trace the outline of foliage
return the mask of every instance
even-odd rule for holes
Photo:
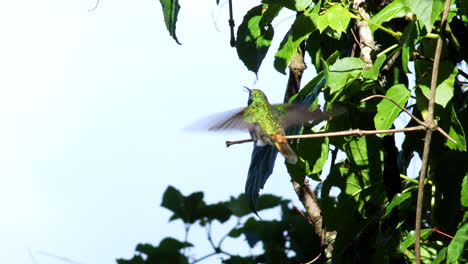
[[[173,214],[169,221],[178,219],[182,221],[185,227],[186,237],[192,228],[204,227],[207,234],[207,239],[212,247],[213,252],[203,257],[196,259],[190,254],[189,250],[193,245],[187,241],[181,241],[169,237],[162,240],[157,247],[149,244],[137,244],[136,249],[136,255],[130,259],[118,259],[117,263],[121,264],[184,263],[194,263],[215,255],[222,257],[224,263],[256,263],[260,262],[275,263],[298,263],[307,261],[319,254],[320,242],[319,238],[312,236],[313,228],[298,210],[289,208],[289,201],[273,195],[262,195],[259,200],[258,211],[274,208],[281,209],[281,220],[259,220],[253,217],[243,194],[236,197],[232,197],[227,201],[214,204],[206,204],[203,200],[203,193],[196,192],[184,197],[175,187],[168,186],[163,196],[162,206],[170,210]],[[262,244],[264,252],[258,255],[240,255],[242,252],[230,252],[235,249],[223,249],[223,242],[227,239],[239,240],[240,244],[244,239],[251,248],[258,244]],[[235,224],[216,244],[213,239],[211,228],[216,223]]]
[[[400,116],[408,116],[392,103],[382,99],[361,100],[372,95],[385,95],[408,109],[419,119],[427,119],[435,49],[440,32],[441,14],[444,8],[444,0],[427,1],[423,0],[368,1],[358,10],[351,1],[281,0],[265,0],[248,11],[238,28],[236,48],[240,59],[251,72],[258,72],[275,36],[272,23],[281,12],[295,12],[296,16],[285,36],[277,37],[282,40],[274,56],[274,68],[283,75],[296,54],[305,54],[305,60],[314,66],[317,76],[311,80],[304,80],[305,87],[289,101],[304,102],[305,98],[315,98],[317,91],[323,94],[326,110],[338,103],[346,107],[346,112],[333,118],[319,128],[307,124],[298,130],[299,134],[348,130],[353,129],[368,130],[412,127],[418,125],[412,118],[407,124]],[[396,143],[395,134],[357,136],[351,135],[318,139],[303,139],[290,142],[302,159],[295,165],[286,164],[291,178],[298,182],[306,178],[318,182],[317,199],[327,231],[327,243],[333,244],[333,251],[321,258],[322,263],[330,259],[334,263],[412,263],[415,259],[414,243],[416,239],[414,230],[418,175],[414,173],[414,157],[422,157],[424,132],[406,131],[401,145]],[[440,263],[466,263],[468,230],[467,196],[468,157],[465,132],[468,128],[468,101],[466,64],[468,56],[468,1],[454,0],[451,5],[437,78],[434,115],[436,122],[455,142],[436,132],[431,141],[423,207],[421,255],[423,262]],[[254,218],[245,219],[249,211],[239,196],[228,201],[210,205],[204,204],[202,192],[185,197],[173,188],[168,188],[162,205],[174,213],[170,220],[180,219],[187,225],[209,226],[214,220],[224,223],[234,216],[240,219],[228,237],[244,236],[250,246],[262,241],[264,253],[259,256],[250,257],[227,254],[217,246],[214,252],[226,254],[225,263],[292,263],[307,262],[321,252],[320,236],[310,226],[306,237],[287,228],[305,221],[287,206],[287,202],[277,197],[270,205],[282,207],[282,218],[275,221],[259,221]],[[170,34],[175,38],[175,27],[177,12],[162,5]],[[162,250],[144,252],[137,248],[138,255],[124,263],[150,263],[150,254],[161,254]],[[360,43],[362,22],[368,24],[374,45]],[[191,245],[180,241],[170,250],[186,262],[195,262],[179,252]],[[365,61],[364,50],[370,47],[371,64]],[[433,232],[435,228],[453,236],[452,238]],[[331,168],[324,170],[325,162],[331,156]],[[336,153],[342,153],[345,158],[340,161]],[[172,0],[170,6],[178,6],[178,1]],[[339,189],[339,195],[333,195],[332,189]],[[273,198],[263,195],[260,201]],[[319,101],[315,100],[309,104],[317,105]]]

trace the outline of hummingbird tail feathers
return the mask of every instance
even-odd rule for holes
[[[297,155],[287,142],[286,138],[282,135],[277,134],[273,137],[275,138],[274,143],[275,148],[283,155],[288,162],[292,164],[296,164],[298,160],[298,156]]]

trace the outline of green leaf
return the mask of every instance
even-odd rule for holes
[[[417,19],[421,21],[425,26],[428,33],[431,32],[434,23],[442,12],[444,5],[444,0],[430,0],[432,1],[424,0],[403,0],[404,3],[409,7],[411,11],[417,15]]]
[[[213,204],[205,206],[206,207],[201,208],[200,213],[200,217],[206,218],[209,222],[213,220],[217,220],[221,223],[223,223],[230,219],[232,213],[226,205],[226,203],[216,203],[218,204]]]
[[[394,104],[388,100],[384,99],[377,105],[377,113],[374,118],[375,127],[379,130],[389,129],[399,114],[402,110]],[[392,99],[402,106],[405,106],[411,94],[404,84],[399,84],[394,86],[393,86],[386,92],[386,96]]]
[[[415,234],[416,234],[414,230],[413,230],[411,231],[410,231],[404,239],[404,240],[400,242],[399,249],[400,252],[405,253],[407,253],[406,252],[410,246],[414,245],[415,241],[416,241]],[[422,229],[421,232],[421,240],[423,240],[427,238],[433,231],[432,229]]]
[[[262,0],[262,3],[269,4],[278,4],[287,8],[294,11],[298,11],[300,12],[306,10],[313,2],[313,0]],[[320,2],[316,5],[320,6]]]
[[[274,65],[276,70],[281,73],[286,74],[285,70],[291,61],[292,57],[298,50],[299,45],[314,31],[316,30],[316,26],[313,22],[312,17],[313,14],[299,13],[296,17],[296,19],[288,32],[281,43],[278,51],[275,56]]]
[[[446,145],[452,149],[461,150],[461,151],[465,151],[467,150],[466,145],[466,139],[463,127],[460,122],[457,116],[457,114],[453,106],[452,106],[450,110],[450,123],[449,136],[453,138],[458,143],[456,144],[449,140],[446,141]]]
[[[327,18],[328,23],[329,27],[337,31],[338,32],[346,32],[346,30],[349,24],[351,17],[351,16],[347,9],[346,9],[340,5],[336,5],[326,10],[325,14],[323,16]]]
[[[242,194],[237,197],[232,197],[232,195],[230,199],[226,204],[226,205],[232,212],[235,216],[240,217],[247,215],[251,213],[251,211],[246,201],[245,195],[243,194]]]
[[[451,73],[447,72],[446,73],[447,69],[441,70],[445,72],[439,74],[439,78],[444,78],[442,82],[437,86],[436,90],[436,94],[435,103],[445,108],[450,100],[453,98],[454,92],[454,86],[456,77],[458,73],[458,69],[454,66]],[[429,99],[430,95],[430,88],[425,85],[420,85],[421,90],[426,98]],[[441,68],[446,65],[444,64]]]
[[[345,87],[349,80],[353,80],[359,76],[362,71],[364,64],[359,58],[349,57],[345,57],[345,58],[337,60],[334,64],[329,66],[326,72],[327,76],[327,86],[330,87],[332,94],[339,91]],[[325,61],[323,65],[326,65]]]
[[[400,40],[400,44],[402,47],[402,63],[403,71],[406,73],[410,73],[409,69],[408,68],[408,64],[415,45],[417,36],[420,34],[419,27],[416,21],[411,21],[406,27]]]
[[[330,8],[326,10],[324,14],[316,17],[316,21],[317,27],[321,34],[328,27],[329,27],[337,32],[342,33],[340,32],[345,32],[350,22],[351,16],[347,9],[344,8],[340,5],[335,5]]]
[[[371,69],[364,70],[363,73],[363,77],[367,79],[371,79],[375,81],[377,80],[379,75],[381,66],[382,66],[385,61],[386,57],[386,55],[382,54],[384,55],[377,56],[377,57]]]
[[[447,247],[445,247],[439,251],[436,257],[432,260],[430,264],[437,264],[442,263],[442,262],[445,258],[446,257]]]
[[[238,55],[248,69],[249,70],[257,73],[261,65],[263,60],[266,55],[271,44],[274,33],[273,27],[271,23],[273,19],[277,16],[282,7],[280,5],[272,4],[264,4],[255,7],[248,11],[238,29],[237,36],[237,43],[236,47]]]
[[[370,19],[372,23],[369,23],[369,27],[370,27],[372,32],[376,30],[377,28],[374,24],[381,25],[385,22],[389,21],[394,18],[402,17],[406,16],[406,14],[410,12],[410,7],[406,5],[405,1],[403,0],[395,0],[389,4]]]
[[[301,158],[305,160],[306,164],[305,171],[308,176],[315,180],[320,181],[320,176],[319,174],[328,158],[329,148],[329,141],[328,136],[324,138],[311,138],[299,140],[298,145],[298,153]],[[301,134],[308,134],[313,133],[313,130],[309,128],[305,128]]]
[[[395,195],[390,203],[386,208],[385,214],[381,217],[384,218],[390,214],[394,207],[395,207],[402,203],[408,199],[411,198],[411,193],[409,192],[405,193],[402,193],[404,194],[399,193]]]
[[[468,207],[468,173],[464,178],[463,180],[461,194],[461,205],[465,206],[463,207]]]
[[[181,45],[176,36],[176,25],[178,13],[180,9],[180,5],[178,4],[178,0],[160,0],[160,2],[162,6],[164,19],[165,21],[166,27],[170,34],[176,42],[177,44]]]
[[[443,0],[436,0],[432,1],[424,0],[395,0],[371,18],[371,21],[376,24],[381,25],[385,22],[392,20],[390,19],[406,16],[410,12],[416,14],[418,20],[420,20],[426,28],[427,32],[431,32],[432,26],[442,12],[444,3]],[[377,27],[370,22],[370,27],[373,32]]]
[[[450,244],[449,244],[447,252],[447,263],[453,263],[459,260],[463,253],[468,247],[468,222],[464,222],[459,228]]]

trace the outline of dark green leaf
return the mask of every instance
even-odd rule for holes
[[[416,41],[417,37],[420,33],[419,28],[419,24],[418,26],[417,21],[411,21],[406,27],[400,40],[400,44],[402,47],[402,63],[403,71],[406,73],[410,73],[408,66],[412,53],[416,44]]]
[[[453,109],[453,105],[450,110],[450,123],[449,136],[453,138],[458,143],[456,144],[449,140],[446,141],[446,144],[449,148],[458,150],[465,151],[467,150],[465,133],[464,132],[463,128],[458,118],[454,108]]]
[[[255,261],[251,259],[253,258],[247,257],[243,257],[235,255],[236,256],[230,256],[230,258],[223,260],[222,264],[223,263],[228,264],[253,264],[258,263]]]
[[[402,110],[390,101],[385,99],[381,99],[383,100],[377,105],[377,113],[374,118],[375,128],[379,130],[389,129],[399,114]],[[386,93],[386,96],[392,99],[397,102],[401,106],[405,106],[411,94],[404,84],[400,84],[391,87]]]
[[[468,174],[464,177],[462,185],[461,198],[461,205],[465,206],[463,207],[468,207]]]
[[[241,59],[249,70],[257,73],[261,65],[263,60],[267,53],[270,46],[274,34],[274,30],[271,22],[278,14],[282,7],[276,4],[262,4],[251,9],[244,17],[243,21],[238,29],[237,36],[237,46],[236,46],[239,58]]]
[[[193,223],[198,220],[202,217],[201,210],[205,207],[205,203],[203,201],[203,192],[197,192],[193,193],[187,197],[183,196],[178,190],[171,186],[169,186],[163,195],[163,200],[161,206],[162,206],[170,210],[174,213],[170,220],[181,219],[185,223]]]
[[[468,222],[464,222],[459,228],[450,244],[449,244],[447,252],[447,263],[453,263],[459,260],[461,261],[461,257],[468,247]]]
[[[414,244],[416,240],[415,236],[415,232],[413,229],[412,232],[411,230],[400,244],[399,247],[400,252],[405,253],[408,249],[410,246],[414,245]],[[421,232],[421,240],[423,240],[427,238],[433,231],[432,229],[422,229]]]
[[[409,192],[405,193],[402,193],[404,194],[399,193],[393,197],[392,202],[391,200],[390,204],[386,207],[385,214],[381,217],[384,218],[390,214],[394,207],[395,207],[402,203],[411,197],[411,193]]]
[[[180,7],[178,3],[178,0],[160,0],[160,2],[162,6],[165,23],[168,31],[175,41],[180,45],[180,44],[176,36],[176,25],[178,13],[180,9]]]

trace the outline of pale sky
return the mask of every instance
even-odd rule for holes
[[[95,4],[94,0],[38,0],[0,2],[0,142],[0,263],[67,263],[48,254],[67,258],[75,262],[109,264],[119,257],[130,258],[137,243],[147,242],[157,245],[162,238],[169,236],[183,239],[182,225],[178,222],[167,224],[170,212],[160,207],[162,193],[168,185],[173,185],[185,194],[202,190],[208,203],[224,200],[243,191],[251,154],[251,143],[225,149],[224,140],[247,138],[247,134],[216,134],[185,131],[184,127],[205,116],[245,105],[248,97],[242,85],[263,89],[272,102],[281,102],[287,77],[275,72],[271,59],[292,18],[274,27],[279,35],[262,67],[257,82],[254,73],[248,72],[229,43],[227,5],[218,8],[214,1],[182,1],[177,32],[182,46],[177,45],[166,31],[159,0],[102,0],[96,11],[88,12]],[[280,156],[274,173],[266,185],[266,192],[296,199]],[[236,26],[240,24],[247,8],[259,2],[250,0],[235,5]],[[190,237],[204,241],[204,234],[198,229]],[[217,32],[212,13],[220,13]],[[214,258],[202,263],[219,263],[219,259]],[[303,78],[311,79],[310,72]]]

